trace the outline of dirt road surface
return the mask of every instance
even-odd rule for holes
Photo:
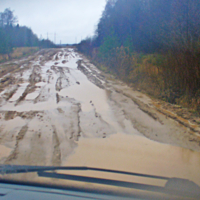
[[[0,65],[0,164],[35,165],[68,165],[98,167],[149,174],[190,179],[200,185],[200,137],[199,132],[194,130],[156,110],[151,99],[146,95],[132,89],[122,82],[115,79],[110,75],[101,72],[86,58],[71,48],[61,49],[46,49],[24,59],[8,62]]]

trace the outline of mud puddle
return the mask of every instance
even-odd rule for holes
[[[118,134],[112,135],[108,138],[103,139],[98,139],[92,138],[88,139],[84,138],[80,139],[79,144],[73,155],[71,155],[65,165],[72,166],[87,166],[99,168],[111,169],[132,172],[150,175],[154,175],[167,177],[171,178],[175,177],[178,178],[187,179],[193,181],[200,186],[200,177],[199,173],[200,163],[200,152],[194,152],[190,150],[163,144],[149,140],[149,139],[136,135],[130,135],[119,133]],[[146,178],[140,178],[132,176],[128,176],[114,175],[106,173],[103,178],[121,179],[134,182],[164,186],[166,182],[165,180],[160,181],[152,179]],[[80,175],[99,176],[99,174],[94,172],[85,172],[83,173],[79,172]],[[102,173],[100,176],[103,177]]]
[[[0,159],[1,159],[5,158],[9,156],[12,150],[12,149],[7,147],[3,145],[0,145]]]
[[[26,89],[26,87],[30,84],[28,83],[22,83],[24,84],[20,84],[18,89],[15,93],[15,94],[8,100],[12,102],[13,101],[17,101],[22,95]]]
[[[76,72],[71,72],[72,76],[76,77],[77,80],[79,80],[79,83],[68,88],[63,89],[60,93],[60,95],[64,96],[68,96],[71,98],[73,98],[81,102],[82,104],[82,110],[85,111],[90,111],[92,108],[92,104],[99,110],[107,110],[108,108],[107,100],[106,99],[106,95],[105,91],[99,88],[90,82],[85,75],[78,71]]]

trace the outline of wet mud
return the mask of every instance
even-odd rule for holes
[[[196,182],[200,183],[200,177],[194,176],[200,166],[200,141],[199,126],[190,124],[184,121],[184,124],[179,118],[171,117],[165,106],[161,107],[155,106],[155,101],[140,92],[134,90],[122,82],[111,78],[109,74],[106,74],[100,71],[83,56],[71,48],[65,48],[61,49],[48,49],[42,50],[34,55],[22,60],[18,60],[13,63],[0,64],[0,164],[46,165],[52,165],[56,166],[65,165],[88,165],[97,167],[114,168],[117,166],[123,170],[138,171],[143,168],[143,172],[156,174],[155,170],[148,171],[145,166],[153,162],[157,165],[159,175],[164,173],[162,170],[164,163],[160,161],[165,155],[168,160],[172,155],[172,151],[181,161],[176,163],[176,170],[172,170],[173,163],[169,161],[170,165],[168,175],[182,177],[177,168],[185,169],[184,178],[190,178]],[[190,162],[184,162],[185,160],[180,158],[179,152],[182,152],[180,156],[189,158]],[[143,167],[134,167],[133,162],[140,162]],[[143,162],[142,159],[147,159],[147,162]],[[161,109],[165,107],[165,112]],[[147,153],[152,151],[152,155]],[[113,160],[113,157],[119,158]],[[136,153],[137,157],[133,158]],[[184,164],[184,168],[180,167]]]

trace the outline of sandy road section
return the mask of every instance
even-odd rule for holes
[[[156,110],[151,99],[142,93],[133,90],[123,83],[114,79],[108,75],[101,72],[83,56],[70,47],[65,49],[51,49],[43,50],[26,59],[3,64],[0,67],[0,164],[46,165],[87,165],[95,167],[113,168],[129,171],[162,175],[166,175],[191,179],[200,184],[200,178],[198,172],[200,165],[200,135]],[[164,156],[166,161],[161,161]],[[132,164],[138,162],[137,166]],[[138,163],[141,163],[142,167]]]

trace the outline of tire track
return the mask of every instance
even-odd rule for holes
[[[20,141],[23,140],[24,137],[28,129],[28,126],[26,125],[24,126],[23,126],[16,137],[16,141],[15,148],[12,152],[8,157],[5,162],[5,164],[9,164],[12,160],[17,159],[17,156],[19,152],[18,149]]]
[[[84,74],[87,76],[88,80],[97,86],[102,89],[106,89],[105,88],[100,80],[85,68],[82,64],[82,62],[84,61],[80,60],[76,63],[78,64],[78,68],[77,66],[78,70],[79,70]]]
[[[60,144],[56,129],[57,128],[53,125],[52,124],[53,133],[52,137],[53,143],[53,150],[52,161],[52,165],[55,166],[60,166],[61,164],[61,157]]]

